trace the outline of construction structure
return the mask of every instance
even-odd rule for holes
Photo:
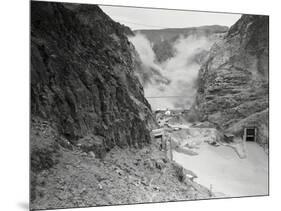
[[[165,153],[168,159],[172,161],[173,159],[172,148],[170,132],[174,130],[171,128],[166,124],[165,123],[164,127],[152,130],[152,134],[155,139],[160,139],[160,143],[159,148],[161,151],[165,151],[167,153]]]
[[[256,142],[257,138],[257,128],[255,127],[245,127],[244,130],[243,140],[245,141],[249,141]]]

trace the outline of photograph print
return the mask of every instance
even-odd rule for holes
[[[269,16],[259,15],[149,8],[38,1],[30,1],[30,175],[30,210],[72,208],[210,199],[269,195],[269,78]]]

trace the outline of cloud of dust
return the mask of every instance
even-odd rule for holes
[[[152,48],[152,46],[148,39],[143,35],[138,33],[134,36],[129,37],[129,41],[135,46],[135,48],[139,55],[141,62],[141,63],[136,72],[143,86],[145,87],[149,84],[154,84],[152,85],[156,86],[160,84],[169,84],[170,81],[161,74],[163,71],[161,66],[156,61],[155,53],[154,52]]]
[[[200,37],[192,35],[187,37],[179,37],[173,46],[175,53],[173,57],[160,64],[155,61],[155,54],[153,50],[152,45],[144,35],[138,34],[136,36],[129,38],[135,47],[140,57],[142,63],[147,67],[145,71],[150,71],[150,78],[155,76],[155,72],[150,70],[155,70],[159,77],[160,78],[168,79],[169,83],[164,83],[160,80],[156,80],[158,83],[154,83],[148,80],[144,86],[145,96],[146,96],[153,109],[163,109],[167,108],[172,109],[188,109],[192,104],[194,100],[196,92],[196,82],[201,64],[214,42],[214,39],[210,39],[205,36],[200,36]],[[157,98],[148,98],[150,97],[159,97]]]

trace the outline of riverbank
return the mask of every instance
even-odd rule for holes
[[[268,157],[263,148],[256,143],[252,142],[228,144],[211,144],[215,139],[214,129],[206,128],[192,128],[183,127],[184,129],[171,134],[175,142],[177,142],[183,149],[192,150],[194,154],[187,153],[177,150],[173,150],[173,160],[186,168],[192,170],[198,177],[195,181],[210,189],[214,193],[216,197],[234,197],[262,195],[268,195]]]

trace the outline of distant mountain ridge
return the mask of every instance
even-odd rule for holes
[[[173,40],[177,39],[179,35],[188,36],[192,34],[208,35],[216,33],[223,33],[227,32],[229,28],[227,26],[213,25],[208,25],[206,26],[194,27],[180,28],[176,28],[156,29],[151,29],[135,30],[132,32],[137,33],[141,33],[145,35],[153,44],[156,44],[163,41],[164,40]]]

